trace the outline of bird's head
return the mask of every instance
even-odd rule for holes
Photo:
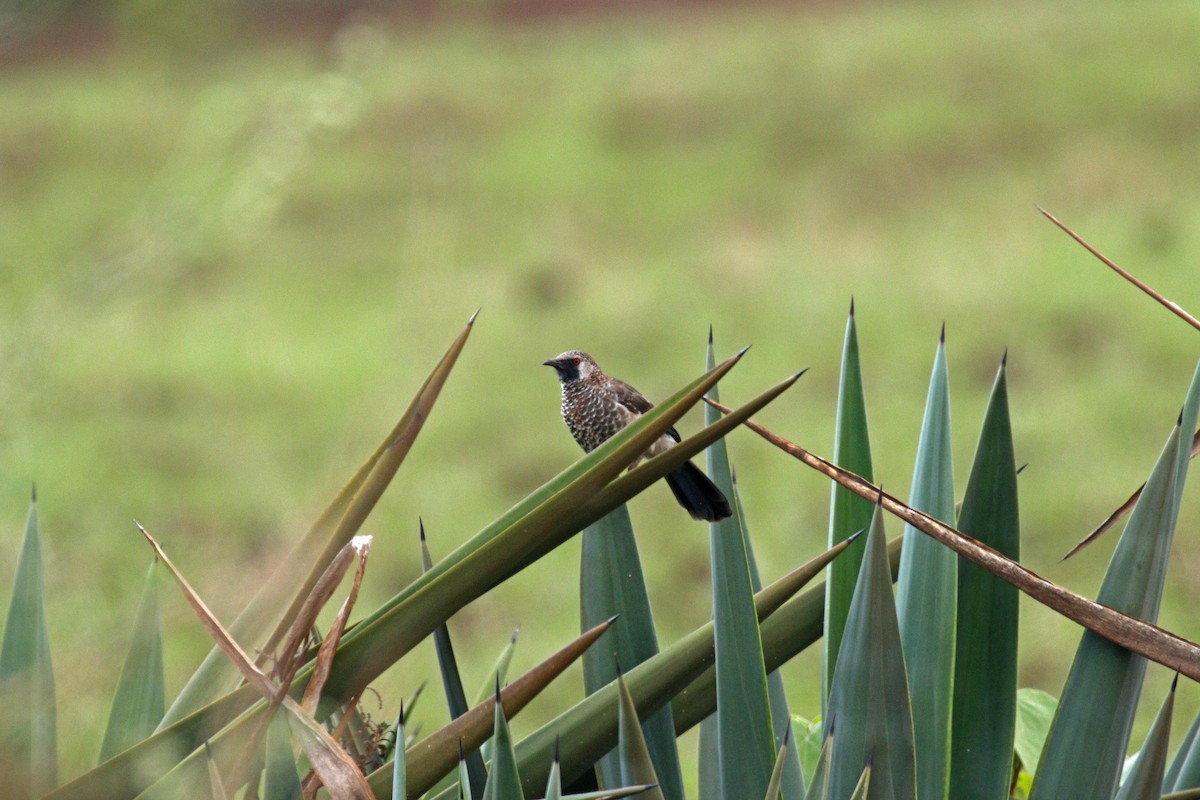
[[[563,353],[555,358],[544,361],[544,365],[553,367],[556,371],[561,382],[565,383],[587,379],[601,372],[593,357],[585,352],[577,350],[572,350]]]

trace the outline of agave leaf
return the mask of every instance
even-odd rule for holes
[[[559,758],[559,753],[556,751],[547,784],[546,792],[544,800],[562,800],[561,772]]]
[[[610,790],[603,790],[591,792],[571,794],[562,796],[562,800],[611,800],[638,795],[656,789],[655,785],[636,785]]]
[[[511,734],[500,698],[499,688],[497,685],[494,706],[494,756],[482,796],[484,800],[524,800]]]
[[[292,748],[290,731],[286,717],[286,712],[279,710],[274,713],[269,724],[266,739],[266,753],[265,776],[263,800],[301,800],[302,792]]]
[[[1088,630],[1080,642],[1031,791],[1031,800],[1045,800],[1064,796],[1065,791],[1078,798],[1110,798],[1116,790],[1122,760],[1125,754],[1147,663],[1144,658]],[[1198,365],[1177,424],[1172,431],[1118,543],[1097,598],[1097,603],[1153,623],[1157,618],[1182,490],[1190,460],[1181,432],[1195,430],[1200,402],[1200,369]]]
[[[872,763],[869,757],[867,763],[854,790],[850,796],[850,800],[868,800],[868,794],[871,783],[872,767]]]
[[[451,719],[456,719],[466,714],[469,710],[462,682],[449,633],[448,625],[444,623],[434,631],[434,643]],[[474,750],[466,754],[465,763],[472,795],[483,793],[483,788],[487,780],[487,771],[480,751]],[[433,565],[422,521],[420,525],[420,543],[423,571],[428,572]],[[500,686],[498,672],[495,686]]]
[[[1161,789],[1165,773],[1175,692],[1178,681],[1177,675],[1132,765],[1126,772],[1115,800],[1158,800],[1162,793]]]
[[[0,775],[4,776],[5,793],[17,800],[41,795],[57,784],[56,722],[55,688],[44,607],[43,570],[35,489],[32,498],[24,538],[18,558],[12,594],[0,650]]]
[[[152,562],[145,579],[142,595],[135,617],[133,638],[119,677],[98,759],[103,761],[150,735],[164,714],[165,700],[163,650],[157,594],[156,562]]]
[[[830,720],[826,727],[827,732],[823,737],[822,743],[818,755],[812,783],[809,788],[810,797],[814,800],[828,800],[830,796],[829,791],[830,786],[829,781],[831,762],[835,739],[835,729],[834,720]]]
[[[957,620],[953,688],[953,713],[950,764],[950,797],[1007,798],[1012,776],[1017,684],[1018,590],[975,564],[961,563],[958,574]],[[1016,469],[1008,407],[1005,364],[1003,360],[993,387],[959,517],[959,529],[1013,561],[1019,558],[1019,525]]]
[[[873,761],[875,767],[870,784],[871,796],[880,800],[912,800],[916,795],[913,725],[884,533],[882,510],[877,507],[867,538],[862,569],[847,621],[840,657],[829,696],[827,734],[836,720],[838,737],[829,766],[829,795],[842,798],[853,792],[863,773],[863,765]]]
[[[678,699],[673,706],[677,734],[696,724],[715,709],[715,671],[713,667],[713,622],[708,622],[625,675],[640,714],[651,713],[673,697]],[[521,773],[527,790],[533,792],[544,783],[551,758],[561,737],[563,774],[570,781],[615,746],[617,737],[616,686],[611,684],[563,713],[517,745]],[[789,598],[847,546],[845,542],[776,581],[756,596],[756,608],[764,623],[764,634],[770,629],[774,636],[763,639],[775,667],[820,637],[824,590],[821,584],[788,603]],[[788,624],[771,629],[772,618],[781,614]],[[444,791],[436,800],[450,800],[451,795]],[[798,612],[789,609],[801,601]]]
[[[1200,788],[1200,736],[1196,735],[1200,727],[1200,715],[1197,715],[1175,755],[1164,779],[1163,791],[1178,792],[1191,789]]]
[[[291,625],[302,604],[334,556],[354,536],[400,466],[428,416],[473,327],[474,314],[426,380],[406,411],[386,438],[360,467],[231,625],[230,632],[239,641],[257,644],[274,623],[275,628],[268,641],[259,650],[270,654]],[[215,646],[189,680],[164,717],[158,728],[165,729],[203,707],[238,684],[238,673]],[[278,611],[293,597],[287,610],[281,617]],[[320,556],[314,561],[311,555],[320,551]]]
[[[655,788],[645,791],[646,800],[664,800],[663,793],[659,787],[654,765],[650,755],[634,703],[623,677],[619,673],[617,677],[619,704],[619,751],[622,780],[622,785],[654,785]]]
[[[458,792],[456,796],[459,800],[473,800],[474,794],[472,793],[470,776],[466,764],[466,757],[460,740],[459,747],[459,756],[457,773],[458,787]],[[403,800],[403,794],[400,798]]]
[[[632,668],[659,652],[651,609],[633,529],[627,507],[623,504],[585,530],[582,537],[580,581],[581,625],[587,628],[604,619],[617,618],[605,646],[590,650],[583,658],[585,692],[589,695],[616,679],[619,670]],[[662,777],[663,793],[673,800],[683,800],[683,784],[669,704],[648,718],[642,728],[657,770]],[[596,763],[602,786],[610,789],[623,785],[619,753],[611,752]]]
[[[220,774],[219,769],[211,756],[211,753],[206,744],[206,759],[210,781],[210,789],[212,800],[228,800],[228,794],[225,790],[224,786],[224,782]]]
[[[1179,746],[1164,777],[1163,792],[1170,792],[1177,788],[1181,789],[1188,788],[1186,784],[1177,786],[1182,770],[1193,748],[1200,750],[1200,746],[1196,746],[1197,735],[1200,730],[1200,713],[1193,720],[1183,740]],[[1197,752],[1196,763],[1200,766],[1200,752]]]
[[[857,475],[768,430],[748,419],[747,426],[803,463],[863,497],[876,498],[885,510],[954,550],[965,559],[982,567],[1057,613],[1119,645],[1200,682],[1200,646],[1144,620],[1089,599],[1045,579],[1020,564],[972,538],[908,505]],[[727,407],[714,403],[719,410],[728,413]]]
[[[846,330],[838,395],[838,406],[833,461],[842,467],[871,480],[872,464],[853,301],[852,301]],[[825,620],[822,705],[824,710],[832,683],[845,626],[863,557],[864,546],[861,542],[832,565],[828,581]],[[869,526],[873,512],[872,503],[834,483],[831,489],[831,509],[828,544],[832,546]]]
[[[907,524],[903,534],[905,542],[897,585],[896,602],[902,646],[905,655],[913,715],[918,795],[929,800],[942,800],[948,793],[951,712],[954,669],[954,636],[957,607],[958,557],[953,551]],[[948,375],[944,331],[936,352],[921,429],[909,505],[941,520],[952,523],[955,514]]]
[[[698,747],[698,800],[723,800],[721,790],[719,747],[719,731],[717,721],[717,714],[713,712],[703,719],[700,724]]]
[[[715,796],[747,795],[766,778],[774,749],[789,740],[790,716],[781,677],[776,673],[763,676],[761,645],[752,598],[762,587],[725,440],[716,441],[707,451],[708,474],[730,501],[735,515],[709,526],[717,639],[718,711],[716,718],[715,764],[707,768],[716,774]],[[804,792],[797,751],[794,746],[788,747],[785,800],[803,800]],[[706,425],[716,424],[721,416],[712,406],[705,406]],[[706,355],[709,369],[716,363],[711,327]],[[718,387],[714,386],[706,397],[719,401]],[[725,711],[721,711],[721,695],[726,697]],[[734,763],[727,776],[726,764]],[[711,785],[713,775],[704,778]]]
[[[1200,788],[1178,791],[1162,795],[1162,800],[1200,800]]]
[[[738,357],[726,361],[712,373],[702,376],[613,437],[511,510],[346,634],[327,691],[330,707],[354,695],[459,608],[530,563],[659,478],[778,396],[794,382],[793,378],[776,385],[725,419],[680,443],[665,454],[650,460],[598,492],[597,488],[623,469],[649,446],[737,362]],[[226,725],[256,702],[254,691],[245,686],[215,702],[57,790],[52,799],[120,797],[140,792],[155,776],[155,772],[134,769],[134,761],[157,763],[198,746],[200,732]],[[240,720],[237,727],[256,723],[257,712]],[[310,673],[307,668],[295,680],[304,682]],[[223,736],[214,739],[217,748]]]

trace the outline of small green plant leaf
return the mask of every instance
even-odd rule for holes
[[[1158,800],[1162,793],[1162,786],[1166,769],[1172,715],[1178,675],[1158,712],[1141,748],[1127,771],[1114,800]]]
[[[904,661],[900,640],[881,508],[877,506],[868,534],[863,563],[842,642],[842,648],[828,702],[826,732],[831,735],[835,723],[837,737],[828,772],[830,796],[836,798],[848,796],[857,785],[869,760],[875,765],[870,784],[871,797],[881,800],[914,800],[916,793],[913,728]]]
[[[499,688],[497,685],[494,706],[494,730],[492,740],[494,744],[494,756],[482,796],[483,800],[524,800],[511,734],[500,698]]]
[[[1017,710],[1014,743],[1014,750],[1025,771],[1031,775],[1036,774],[1039,764],[1040,758],[1058,701],[1052,696],[1040,690],[1029,688],[1021,688],[1017,694]]]
[[[278,709],[272,716],[266,736],[266,755],[263,800],[302,800],[302,790],[298,775],[291,742],[291,736],[285,712]]]
[[[35,490],[32,499],[23,541],[17,562],[14,584],[0,651],[0,767],[5,794],[19,800],[40,796],[57,784],[56,716],[55,687],[44,606],[44,579]]]
[[[133,638],[120,674],[98,760],[104,761],[149,736],[162,718],[165,708],[163,649],[157,593],[156,561],[151,563],[144,582],[143,590],[135,618]]]
[[[1146,668],[1146,659],[1088,630],[1081,639],[1032,788],[1031,800],[1049,800],[1069,795],[1083,799],[1111,797],[1115,793]],[[1097,598],[1097,603],[1152,623],[1157,619],[1182,490],[1190,459],[1183,437],[1195,430],[1200,402],[1200,369],[1198,365],[1178,419],[1119,540]]]
[[[986,800],[1007,798],[1012,775],[1013,743],[1015,730],[1017,679],[1018,589],[973,563],[959,563],[949,797],[969,796]],[[959,530],[1013,560],[1019,559],[1019,525],[1016,469],[1008,404],[1005,361],[1001,362],[991,393],[959,518]]]
[[[636,666],[659,652],[651,608],[633,528],[627,506],[623,504],[584,530],[582,536],[580,580],[581,626],[586,629],[604,620],[616,617],[606,642],[585,654],[583,659],[585,692],[591,694],[616,679],[618,670]],[[642,727],[664,794],[671,800],[683,800],[683,782],[669,704],[646,719]],[[619,756],[613,751],[596,763],[601,787],[612,788],[624,785]]]
[[[833,462],[870,481],[873,471],[854,309],[852,301],[846,330],[841,369]],[[860,541],[832,565],[827,583],[827,596],[825,612],[823,702],[824,710],[838,659],[842,637],[863,557],[864,544]],[[834,483],[831,489],[831,509],[828,545],[832,546],[869,526],[873,512],[872,503]]]
[[[903,551],[897,583],[896,605],[912,703],[919,797],[940,800],[946,797],[949,786],[950,726],[953,689],[958,556],[950,549],[910,525],[905,525]],[[936,352],[920,434],[909,505],[945,522],[953,524],[955,514],[948,372],[944,336]]]
[[[664,800],[663,793],[659,787],[654,765],[650,755],[634,703],[623,677],[618,673],[619,723],[619,751],[622,780],[622,785],[655,785],[654,789],[649,790],[643,795],[648,800]]]

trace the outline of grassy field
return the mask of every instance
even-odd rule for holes
[[[1195,332],[1112,275],[1035,212],[1043,204],[1130,270],[1195,312],[1200,235],[1199,87],[1188,65],[1200,47],[1200,10],[1194,4],[907,2],[592,15],[511,22],[350,19],[330,35],[260,37],[210,25],[203,47],[123,30],[87,48],[34,54],[0,71],[0,404],[0,565],[14,562],[31,481],[39,485],[65,778],[93,763],[149,553],[131,523],[135,517],[153,532],[226,619],[386,431],[469,313],[484,307],[467,350],[421,440],[367,527],[377,538],[361,603],[373,608],[418,572],[417,517],[423,516],[435,555],[447,552],[578,456],[558,417],[558,387],[541,360],[577,346],[655,399],[700,372],[710,323],[721,354],[755,345],[721,389],[725,399],[745,398],[803,366],[812,371],[760,421],[820,453],[831,451],[841,341],[851,295],[857,306],[878,480],[906,492],[937,331],[946,322],[955,407],[957,476],[965,482],[987,389],[1007,347],[1023,514],[1023,562],[1042,575],[1089,595],[1096,591],[1115,537],[1062,564],[1057,559],[1143,480],[1175,418],[1199,349]],[[461,612],[452,628],[469,683],[481,677],[513,627],[523,628],[515,669],[529,667],[574,632],[576,543]],[[826,535],[829,485],[745,432],[729,440],[764,576],[771,577],[817,553]],[[656,486],[631,504],[663,639],[669,641],[707,618],[707,536]],[[1079,629],[1024,605],[1022,683],[1058,694]],[[1200,515],[1195,488],[1188,490],[1161,623],[1194,640]],[[209,645],[184,603],[164,586],[169,690],[177,689]],[[424,649],[381,682],[386,715],[435,669]],[[789,669],[797,713],[816,713],[818,659],[804,656]],[[580,691],[574,674],[517,720],[518,733],[556,712]],[[1158,705],[1170,675],[1151,667],[1142,726]],[[1200,704],[1193,685],[1179,696],[1181,726]],[[427,729],[445,716],[432,696],[421,705]]]

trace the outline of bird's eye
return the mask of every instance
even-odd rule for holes
[[[577,357],[573,358],[572,359],[572,364],[578,366],[581,362],[581,360]]]

